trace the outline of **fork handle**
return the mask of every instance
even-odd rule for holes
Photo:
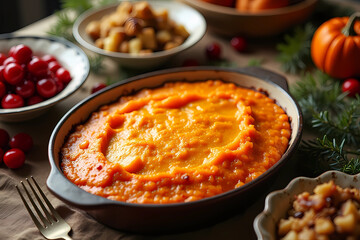
[[[61,236],[62,239],[67,240],[73,240],[71,237],[66,234],[67,235]]]

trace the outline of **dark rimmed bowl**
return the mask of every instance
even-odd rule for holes
[[[98,221],[114,228],[135,232],[148,233],[160,233],[184,231],[208,225],[232,215],[249,203],[253,202],[268,186],[269,180],[274,177],[281,168],[290,158],[298,146],[302,131],[302,116],[297,104],[289,94],[286,79],[279,75],[263,69],[254,67],[250,68],[233,69],[209,67],[195,67],[193,68],[177,68],[153,72],[135,77],[108,87],[82,101],[72,108],[59,122],[52,133],[49,144],[48,153],[51,166],[51,171],[46,183],[49,190],[61,200],[71,205],[86,211]],[[63,174],[59,164],[59,156],[60,150],[66,138],[74,126],[87,120],[91,113],[97,110],[100,106],[113,102],[123,95],[145,88],[153,88],[159,86],[168,81],[196,81],[210,79],[220,79],[226,82],[232,82],[242,87],[251,88],[267,92],[270,98],[276,99],[276,103],[282,107],[290,117],[292,133],[288,148],[280,160],[266,172],[256,179],[238,188],[215,196],[192,202],[169,204],[137,204],[115,201],[91,194],[81,189],[68,180]]]
[[[282,33],[287,30],[296,25],[302,23],[311,16],[319,0],[301,0],[303,1],[295,0],[291,2],[297,2],[297,3],[281,8],[270,9],[254,12],[243,12],[239,11],[234,8],[221,6],[210,3],[200,0],[179,0],[198,10],[202,14],[203,14],[208,24],[209,30],[217,34],[232,37],[237,35],[255,38],[268,37],[275,36]]]

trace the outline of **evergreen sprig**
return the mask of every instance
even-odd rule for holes
[[[92,1],[86,0],[62,0],[61,3],[62,8],[65,9],[70,9],[76,12],[78,15],[87,10],[93,7]]]
[[[252,58],[254,59],[250,59],[248,63],[248,66],[255,66],[259,67],[264,63],[264,59],[259,58],[261,59]]]
[[[56,15],[57,20],[47,33],[47,34],[65,38],[70,41],[74,42],[75,40],[72,33],[72,28],[76,19],[80,14],[89,9],[93,7],[105,5],[115,2],[115,0],[62,0],[61,3],[62,10],[57,12]],[[97,74],[104,68],[103,63],[103,57],[98,55],[93,56],[89,56],[90,66],[92,72]]]
[[[93,73],[97,74],[101,73],[101,72],[105,67],[103,63],[103,57],[99,55],[96,55],[92,56],[88,56],[90,65],[90,68]]]
[[[321,140],[320,138],[311,141],[303,142],[301,149],[304,153],[306,153],[311,157],[313,165],[315,165],[315,171],[319,173],[328,170],[336,170],[351,174],[356,174],[360,172],[360,151],[349,151],[345,149],[346,140],[344,139],[338,144],[335,138],[329,139],[326,134]]]
[[[326,74],[318,70],[313,72],[309,72],[303,75],[300,80],[290,88],[292,94],[297,100],[302,110],[304,117],[305,123],[310,126],[312,121],[313,116],[323,111],[327,111],[337,113],[345,108],[346,102],[345,100],[346,94],[342,93],[341,86],[339,81],[330,77]]]
[[[74,39],[72,33],[72,27],[75,21],[75,18],[71,16],[70,12],[64,11],[60,11],[56,13],[57,20],[55,24],[51,27],[47,34],[65,38],[70,41],[74,41]]]
[[[341,111],[336,114],[336,117],[331,115],[328,111],[323,111],[314,114],[312,122],[312,127],[318,129],[321,133],[326,135],[332,137],[345,140],[347,144],[354,146],[360,145],[360,102],[358,97],[358,100],[352,101],[349,106],[345,108]]]
[[[291,92],[298,102],[303,113],[305,125],[307,128],[311,129],[313,134],[319,136],[316,140],[304,141],[299,149],[305,154],[309,156],[306,158],[317,174],[318,173],[329,170],[337,170],[353,174],[360,173],[360,161],[359,157],[360,153],[360,96],[353,98],[347,97],[347,93],[343,93],[341,89],[340,81],[332,78],[318,70],[312,73],[308,73],[303,76],[301,80],[291,87]]]
[[[294,32],[290,34],[286,34],[284,37],[284,42],[277,45],[277,49],[279,52],[277,59],[282,65],[283,70],[290,73],[298,73],[307,69],[312,63],[310,53],[311,40],[314,33],[315,29],[311,23],[307,23],[306,25],[302,26],[297,26],[294,30]]]

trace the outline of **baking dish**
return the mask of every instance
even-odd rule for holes
[[[300,140],[302,131],[302,116],[297,104],[287,91],[288,86],[285,78],[273,72],[260,68],[254,67],[235,69],[208,67],[195,67],[193,68],[177,68],[158,71],[137,76],[110,86],[85,99],[72,108],[59,122],[52,133],[49,144],[48,153],[51,166],[51,171],[47,181],[47,186],[52,193],[65,202],[86,211],[100,222],[112,227],[128,231],[146,233],[160,233],[189,230],[211,224],[232,215],[249,204],[267,188],[271,178],[275,177],[285,163],[289,160],[296,149]],[[258,90],[264,92],[286,111],[290,117],[292,132],[288,148],[280,160],[267,171],[256,179],[236,189],[211,197],[191,202],[168,204],[137,204],[114,201],[88,193],[75,185],[64,176],[59,165],[59,153],[64,141],[74,126],[85,121],[93,111],[97,110],[100,106],[113,102],[121,96],[126,95],[144,88],[152,88],[160,86],[169,81],[196,81],[210,79],[218,79],[228,82],[232,82],[239,86]]]

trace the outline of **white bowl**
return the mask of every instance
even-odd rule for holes
[[[50,54],[56,57],[60,64],[66,68],[70,72],[72,79],[68,85],[59,93],[53,97],[37,104],[18,108],[6,109],[0,108],[0,121],[12,122],[16,122],[28,120],[35,118],[47,111],[52,106],[68,97],[81,87],[80,86],[84,83],[88,76],[90,68],[89,61],[86,54],[77,46],[70,42],[62,38],[42,36],[14,36],[9,34],[0,35],[0,52],[7,53],[12,46],[20,44],[24,44],[30,47],[33,51],[34,55],[41,55]]]
[[[171,1],[150,1],[151,7],[156,11],[163,9],[167,9],[169,13],[169,18],[175,21],[176,23],[184,25],[190,35],[183,44],[172,49],[157,52],[147,55],[133,55],[125,53],[115,52],[109,52],[95,46],[94,42],[91,38],[85,31],[86,27],[91,21],[100,19],[104,16],[114,12],[119,3],[101,8],[91,9],[80,15],[74,24],[73,29],[73,34],[76,40],[84,47],[94,52],[111,59],[119,63],[123,66],[136,69],[140,69],[144,68],[148,69],[156,67],[161,65],[168,61],[172,57],[181,52],[191,47],[201,40],[206,31],[206,22],[203,16],[196,10],[184,4]]]
[[[266,197],[264,210],[256,217],[253,224],[258,240],[275,240],[277,235],[276,233],[277,225],[281,219],[286,217],[287,211],[291,208],[294,196],[306,191],[307,192],[312,193],[316,186],[333,180],[335,184],[343,188],[360,188],[360,174],[356,175],[350,175],[336,171],[328,171],[316,178],[299,177],[292,180],[285,189],[272,192]]]

